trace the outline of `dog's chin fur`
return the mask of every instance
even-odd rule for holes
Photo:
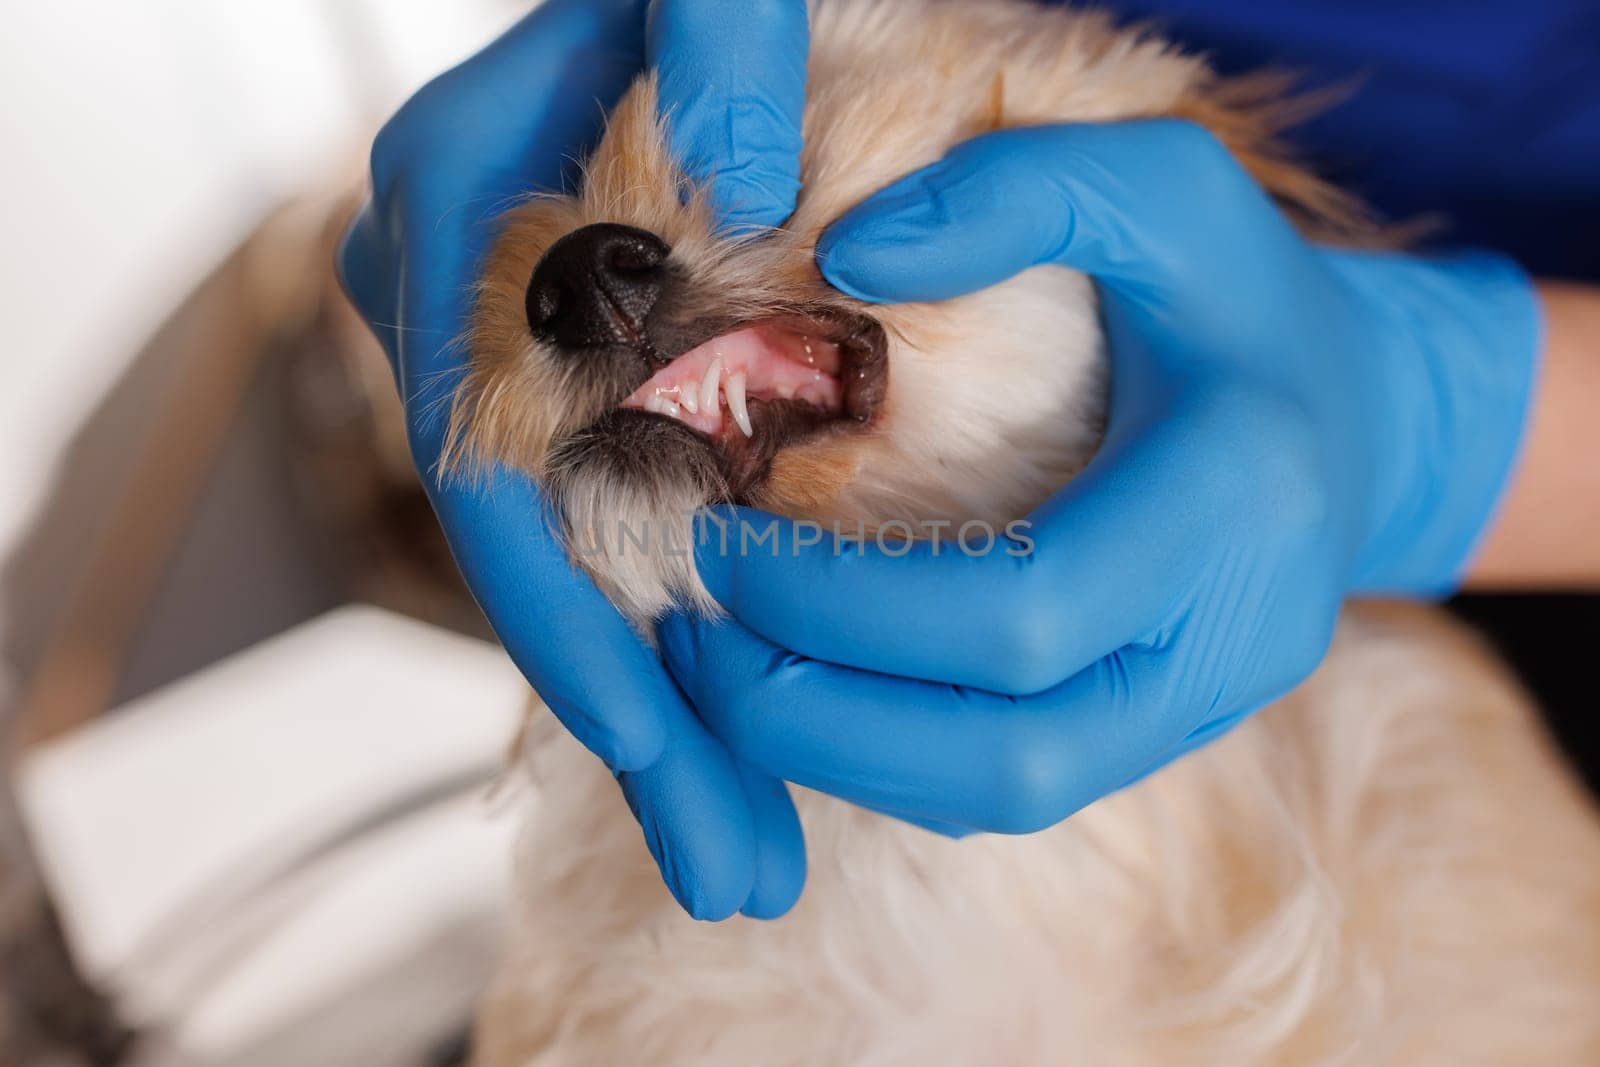
[[[526,747],[539,781],[513,942],[479,1030],[479,1061],[490,1064],[1145,1063],[1600,1063],[1600,832],[1539,734],[1523,697],[1476,647],[1425,611],[1349,611],[1327,662],[1303,689],[1209,748],[1033,838],[947,841],[809,793],[798,796],[813,861],[805,899],[778,924],[694,925],[666,895],[605,772],[546,728]],[[1098,443],[1108,390],[1091,284],[1063,268],[1037,268],[977,294],[937,304],[863,307],[823,284],[813,261],[819,231],[866,195],[973,135],[1003,126],[1170,115],[1206,125],[1308,230],[1346,231],[1360,218],[1348,199],[1293,165],[1272,138],[1297,113],[1278,79],[1218,79],[1197,59],[1094,15],[1005,1],[823,0],[814,3],[801,199],[783,230],[739,239],[716,233],[703,193],[684,178],[667,149],[649,76],[620,102],[574,196],[537,196],[512,210],[486,267],[471,336],[470,371],[455,394],[445,476],[501,462],[539,477],[575,559],[642,629],[673,603],[714,610],[687,552],[695,508],[731,498],[820,523],[1007,521],[1023,515],[1080,470]],[[523,304],[531,274],[556,239],[598,221],[629,224],[662,237],[679,284],[655,326],[666,334],[816,311],[871,317],[887,337],[887,391],[868,423],[787,446],[737,494],[712,450],[670,420],[615,411],[637,382],[558,358],[532,338]],[[652,535],[621,544],[618,525]]]

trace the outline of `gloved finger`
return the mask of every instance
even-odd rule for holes
[[[1110,792],[1118,792],[1131,787],[1189,754],[1208,745],[1222,736],[1261,708],[1253,707],[1246,710],[1237,711],[1213,720],[1203,722],[1174,745],[1153,758],[1147,765]]]
[[[905,814],[866,804],[859,804],[855,806],[953,840],[958,840],[978,832],[970,827],[923,818],[912,814]]]
[[[1204,496],[1208,487],[1200,469],[1184,462],[1204,429],[1192,421],[1155,417],[1146,431],[1111,437],[1083,473],[1014,530],[1028,541],[970,535],[967,551],[952,543],[839,542],[828,532],[746,510],[720,509],[706,521],[697,551],[697,568],[708,590],[737,619],[775,644],[819,660],[890,674],[1020,695],[1049,689],[1116,649],[1143,638],[1162,624],[1197,564],[1189,550],[1195,525],[1215,511]]]
[[[466,356],[459,340],[470,313],[473,283],[495,231],[490,222],[521,194],[558,183],[563,162],[580,154],[600,131],[604,108],[615,102],[639,68],[637,5],[611,2],[594,6],[575,0],[551,0],[489,50],[423,92],[410,105],[440,112],[438,119],[412,123],[395,118],[374,147],[374,196],[378,211],[399,213],[398,228],[407,234],[398,267],[406,327],[396,338],[402,393],[410,414],[423,416],[412,425],[414,444],[424,462],[439,454],[448,399]],[[456,122],[446,141],[430,131],[434,122]],[[384,171],[391,169],[402,175],[386,198]],[[391,143],[401,137],[417,143],[405,148]]]
[[[501,471],[487,485],[433,484],[429,491],[460,569],[507,652],[569,731],[616,771],[668,887],[687,912],[699,918],[721,919],[744,907],[763,914],[778,914],[791,905],[804,879],[803,847],[791,807],[740,776],[725,750],[705,733],[660,661],[585,574],[570,567],[562,545],[545,523],[537,487],[523,476]]]
[[[570,569],[560,543],[541,521],[542,506],[532,481],[502,472],[493,483],[470,492],[454,487],[434,488],[433,501],[464,576],[508,653],[566,728],[614,769],[668,887],[686,911],[697,918],[722,919],[745,907],[775,915],[791,906],[804,880],[803,846],[792,807],[757,776],[741,774],[723,747],[706,733],[659,661],[585,574]],[[603,650],[603,669],[597,669],[597,651]]]
[[[938,835],[956,840],[967,837],[979,832],[970,827],[899,813],[885,809],[863,804],[858,806]]]
[[[604,111],[642,67],[642,0],[609,0],[589,5],[578,0],[554,0],[520,21],[493,45],[420,90],[380,131],[372,150],[372,196],[347,231],[336,258],[341,283],[395,363],[399,350],[397,297],[405,243],[425,238],[440,219],[459,212],[478,217],[499,207],[508,196],[559,183],[563,166],[600,131]],[[435,239],[428,256],[412,255],[413,271],[437,280],[440,271],[415,269],[433,262],[432,250],[446,243]],[[440,349],[460,330],[427,329]],[[444,288],[454,291],[466,288],[466,278]],[[418,318],[417,310],[407,307],[407,318]]]
[[[1247,244],[1261,226],[1291,228],[1218,141],[1198,125],[1167,119],[1119,123],[1027,127],[988,133],[957,146],[940,161],[895,182],[845,214],[818,241],[821,272],[834,286],[859,299],[880,302],[946,299],[995,284],[1029,267],[1049,263],[1074,267],[1113,287],[1181,295],[1185,278],[1211,260],[1216,232]]]
[[[504,195],[557,186],[567,163],[601,132],[604,114],[643,67],[644,0],[550,0],[532,11],[486,48],[422,87],[380,131],[372,152],[373,188],[380,205],[394,203],[401,193],[423,211],[459,206],[454,201],[462,190]]]
[[[601,101],[613,99],[642,65],[643,2],[554,0],[517,24],[494,45],[425,88],[390,122],[374,147],[374,197],[352,225],[340,251],[339,268],[349,293],[396,364],[414,454],[460,566],[488,619],[520,668],[576,737],[615,769],[637,769],[657,758],[665,741],[660,709],[683,703],[658,661],[589,581],[572,575],[561,548],[543,523],[538,490],[523,477],[501,472],[489,486],[438,485],[434,467],[462,352],[454,343],[470,313],[470,288],[490,231],[476,221],[496,204],[495,191],[519,193],[557,176],[562,153],[574,150],[601,127]],[[611,650],[615,665],[604,673],[587,669],[596,647]]]
[[[394,322],[393,297],[397,287],[393,258],[389,253],[372,201],[369,196],[342,237],[335,256],[335,269],[341,286],[347,297],[377,338],[387,357],[392,371],[398,375],[397,354],[398,325]]]
[[[560,542],[540,518],[544,510],[534,483],[521,476],[503,471],[486,485],[472,491],[460,486],[430,487],[433,503],[465,581],[511,658],[567,729],[614,770],[635,770],[649,765],[660,756],[667,740],[666,715],[690,714],[680,693],[655,656],[586,575],[571,569]],[[604,669],[597,668],[597,656],[605,659]]]
[[[747,765],[736,764],[751,811],[755,835],[754,884],[739,913],[757,919],[775,919],[788,912],[799,898],[806,878],[806,859],[802,827],[785,783]]]
[[[784,851],[791,846],[786,826],[758,828],[757,816],[768,822],[783,815],[765,795],[759,809],[753,809],[741,773],[724,747],[708,734],[688,709],[668,714],[668,738],[660,757],[643,769],[620,773],[617,777],[629,806],[641,826],[649,850],[674,898],[693,918],[716,921],[730,917],[750,902],[757,887],[758,849],[765,848],[771,888],[763,887],[765,894],[778,899],[790,889],[786,881],[794,860]]]
[[[1259,710],[1259,707],[1248,707],[1202,723],[1185,736],[1175,747],[1163,754],[1158,763],[1146,773],[1159,768],[1207,745],[1233,730],[1239,724]]]
[[[1161,649],[1121,649],[1048,693],[1021,698],[852,670],[787,653],[734,622],[676,615],[661,626],[663,652],[705,724],[735,755],[778,777],[869,807],[923,819],[1006,833],[1031,832],[1052,825],[1130,779],[1187,733],[1204,709],[1173,692]]]
[[[659,105],[669,127],[671,144],[688,176],[709,183],[712,204],[726,224],[736,227],[778,226],[793,212],[799,188],[799,162],[809,35],[805,0],[652,0],[649,16],[646,52],[658,75]]]

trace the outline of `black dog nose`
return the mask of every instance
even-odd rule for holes
[[[525,300],[529,325],[536,337],[569,350],[637,342],[645,319],[661,293],[670,247],[653,233],[612,222],[587,225],[563,237],[550,247],[533,273]]]

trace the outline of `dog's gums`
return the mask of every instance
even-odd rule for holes
[[[671,420],[689,428],[714,450],[736,500],[762,480],[777,451],[825,432],[868,425],[880,405],[888,381],[883,330],[864,315],[819,314],[762,320],[716,335],[672,359],[622,401],[618,410]]]
[[[716,337],[679,356],[623,401],[622,407],[640,409],[678,419],[701,433],[713,438],[724,430],[723,407],[746,438],[754,434],[747,403],[791,399],[810,405],[822,414],[834,414],[840,411],[842,396],[839,380],[840,348],[834,341],[769,325],[744,328]]]

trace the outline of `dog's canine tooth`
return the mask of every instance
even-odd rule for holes
[[[729,410],[743,434],[748,438],[753,436],[753,429],[747,407],[745,389],[747,376],[741,372],[730,375],[726,383],[725,390]]]
[[[711,415],[720,415],[719,392],[721,381],[722,359],[719,353],[710,363],[700,387],[699,406]]]
[[[691,414],[697,414],[699,407],[696,390],[692,387],[678,390],[681,394],[678,402],[684,410],[686,410]]]

